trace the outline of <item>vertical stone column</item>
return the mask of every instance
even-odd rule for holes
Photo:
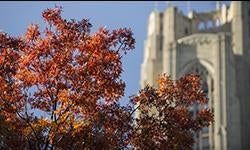
[[[173,54],[174,53],[175,53],[172,45],[176,40],[176,23],[175,19],[176,21],[175,15],[176,17],[176,8],[171,6],[172,7],[168,7],[164,12],[163,23],[163,39],[164,37],[163,46],[163,59],[162,63],[163,68],[163,72],[168,74],[172,76],[173,78],[173,73],[172,71],[175,66],[173,66],[173,61],[175,58]]]
[[[214,84],[215,88],[214,95],[214,109],[215,119],[214,117],[215,122],[214,124],[215,130],[214,141],[215,149],[222,150],[226,150],[227,148],[227,144],[226,119],[226,109],[225,84],[225,64],[224,45],[223,38],[219,34],[213,43],[217,45],[216,47],[217,51],[216,52],[215,65],[215,73]]]

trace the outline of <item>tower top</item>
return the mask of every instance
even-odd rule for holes
[[[171,1],[166,1],[167,7],[173,6],[172,5]]]
[[[154,11],[158,11],[158,1],[155,1],[154,4]]]
[[[190,3],[192,2],[188,1],[187,2],[187,13],[188,15],[191,10],[190,9]]]
[[[216,1],[216,10],[219,10],[220,8],[220,1]]]

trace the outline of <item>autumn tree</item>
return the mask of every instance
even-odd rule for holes
[[[140,113],[140,117],[137,121],[134,131],[135,131],[132,135],[132,143],[141,149],[174,149],[178,150],[187,149],[192,149],[194,142],[194,138],[193,140],[194,133],[197,133],[203,129],[201,128],[208,126],[213,120],[213,114],[209,108],[204,107],[208,100],[206,95],[201,89],[201,82],[199,76],[194,74],[189,74],[181,78],[175,82],[168,76],[166,74],[162,74],[159,78],[158,85],[159,83],[159,88],[155,88],[148,86],[141,90],[137,96],[133,96],[132,100],[136,102],[138,106],[137,107]],[[197,115],[194,117],[192,114],[192,109],[191,109],[194,105],[198,105],[201,108],[197,110]]]
[[[16,136],[13,141],[2,140],[2,143],[11,142],[7,145],[13,149],[20,147],[27,149],[115,149],[134,148],[149,149],[153,148],[166,149],[191,149],[194,142],[192,134],[201,130],[203,126],[208,126],[214,118],[210,109],[200,109],[197,117],[192,116],[189,108],[194,104],[202,105],[207,103],[206,95],[201,90],[199,77],[195,75],[187,75],[175,82],[163,74],[159,79],[159,89],[148,86],[141,90],[138,95],[132,97],[127,106],[121,106],[119,102],[124,93],[125,83],[121,80],[122,66],[121,58],[129,51],[134,49],[135,43],[132,31],[126,28],[110,31],[105,28],[100,28],[97,32],[90,34],[91,25],[88,20],[84,19],[80,21],[62,19],[61,14],[63,8],[57,7],[52,9],[46,9],[42,14],[47,26],[43,31],[35,24],[31,24],[24,35],[20,37],[11,37],[4,33],[0,33],[0,115],[12,135]],[[140,111],[140,118],[134,118],[134,113]],[[150,113],[153,107],[156,113]],[[6,132],[5,137],[10,134]]]

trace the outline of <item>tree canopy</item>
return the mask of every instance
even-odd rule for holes
[[[111,31],[102,27],[94,33],[90,34],[91,24],[86,18],[80,21],[63,19],[61,15],[62,7],[43,10],[42,16],[46,23],[46,28],[42,31],[38,24],[31,24],[24,35],[17,37],[11,37],[1,31],[0,36],[0,127],[0,148],[48,149],[131,149],[135,148],[144,149],[191,149],[194,142],[193,133],[198,132],[213,121],[213,114],[209,108],[202,108],[198,110],[197,116],[193,117],[190,108],[195,104],[202,106],[208,103],[205,93],[201,89],[199,75],[189,74],[174,82],[167,74],[159,75],[159,88],[154,88],[149,85],[139,91],[137,95],[131,96],[130,102],[125,106],[121,106],[119,102],[124,93],[125,83],[121,80],[122,66],[121,58],[135,47],[135,41],[131,29],[122,28]],[[139,118],[135,118],[134,112],[140,112]]]

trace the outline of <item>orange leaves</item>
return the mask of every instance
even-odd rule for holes
[[[119,99],[124,95],[125,83],[121,80],[122,66],[122,55],[136,46],[132,31],[126,28],[110,31],[101,27],[96,33],[90,34],[91,25],[88,20],[84,19],[80,21],[66,20],[61,17],[62,8],[58,7],[53,9],[48,9],[43,12],[43,18],[48,24],[44,32],[40,32],[38,25],[30,25],[23,39],[9,37],[5,34],[0,33],[0,95],[1,113],[13,129],[20,134],[20,139],[24,139],[19,147],[25,149],[49,149],[49,145],[53,149],[98,149],[102,148],[111,149],[126,149],[129,145],[144,149],[160,149],[164,148],[173,149],[189,149],[192,145],[192,131],[199,131],[201,127],[209,125],[214,117],[209,109],[201,109],[196,117],[191,116],[191,109],[194,104],[202,105],[207,104],[206,98],[200,87],[199,77],[195,75],[188,75],[175,82],[164,73],[159,79],[159,89],[148,86],[141,90],[138,95],[131,97],[132,104],[124,107],[120,106]],[[141,113],[140,118],[137,118],[137,125],[132,124],[135,120],[134,114],[138,109]],[[30,112],[41,112],[45,117],[34,115]],[[26,147],[31,140],[36,147]],[[134,104],[138,105],[134,108]]]
[[[45,20],[46,21],[51,24],[56,25],[61,25],[62,21],[61,16],[60,16],[62,11],[62,7],[57,7],[53,9],[46,9],[42,14],[42,15]]]
[[[49,70],[48,75],[51,77],[57,76],[59,72],[57,64],[52,62],[51,66]]]
[[[110,144],[114,146],[119,147],[118,141],[125,139],[125,132],[129,130],[132,118],[130,118],[127,110],[121,109],[119,105],[115,105],[111,108],[107,107],[117,103],[120,97],[124,95],[125,83],[121,80],[122,66],[120,50],[127,51],[134,48],[135,41],[131,31],[125,28],[112,31],[102,28],[93,34],[89,34],[92,26],[86,18],[80,21],[63,19],[61,16],[62,8],[58,7],[53,9],[46,9],[42,14],[44,20],[49,24],[45,27],[45,31],[40,31],[39,26],[35,24],[31,24],[27,29],[24,38],[16,39],[0,32],[0,64],[4,64],[0,69],[0,77],[1,81],[0,93],[5,93],[0,96],[0,105],[4,104],[3,111],[8,113],[14,123],[13,127],[29,139],[36,142],[36,144],[45,149],[47,145],[61,147],[56,144],[62,141],[67,142],[66,137],[75,140],[75,136],[79,136],[77,143],[90,143],[86,147],[94,148],[90,146],[93,141],[93,135],[103,137],[105,133],[108,140],[102,140],[104,145]],[[40,116],[34,116],[29,113],[37,111],[46,116],[47,120]],[[121,127],[127,119],[131,120],[126,124],[126,128]],[[115,118],[111,117],[112,113],[108,112],[109,111],[116,113]],[[102,132],[100,128],[104,128],[107,132]],[[17,126],[22,121],[23,126]],[[112,135],[116,131],[118,135]],[[120,132],[116,127],[119,127]]]
[[[130,30],[132,29],[123,28],[121,28],[117,30],[113,30],[113,31],[109,39],[111,42],[112,40],[112,44],[115,48],[120,42],[119,49],[118,47],[117,51],[122,50],[126,55],[127,50],[130,50],[135,48],[135,39],[130,37],[134,36],[133,35],[132,31]]]
[[[0,55],[0,65],[3,65],[5,59],[3,55]]]
[[[37,24],[33,25],[35,24],[31,24],[30,26],[29,24],[27,31],[26,30],[26,35],[25,35],[27,40],[33,40],[37,38],[40,34],[39,30],[39,26]]]
[[[213,117],[214,119],[213,111],[212,113],[211,109],[205,108],[206,109],[202,109],[198,111],[197,118],[199,119],[200,125],[201,123],[203,127],[205,126],[209,126],[211,122],[214,122]]]
[[[184,90],[194,91],[198,91],[201,88],[200,81],[201,80],[199,76],[194,74],[190,74],[190,75],[182,77],[177,83],[177,87],[178,85],[180,89],[181,88]]]
[[[65,88],[64,90],[60,90],[58,96],[58,100],[62,102],[67,102],[69,99],[69,95],[67,90]]]
[[[169,149],[191,149],[194,141],[193,136],[193,132],[199,132],[202,128],[207,126],[211,124],[213,120],[213,114],[209,108],[197,110],[195,108],[202,108],[202,106],[207,105],[207,99],[205,94],[201,92],[200,80],[199,76],[191,74],[184,76],[175,82],[168,76],[164,74],[159,77],[159,88],[156,89],[152,87],[147,86],[140,91],[139,95],[132,97],[132,101],[139,106],[137,108],[139,112],[139,118],[136,119],[139,132],[135,132],[132,136],[132,143],[136,146],[141,149],[148,148],[161,148],[163,147]],[[195,112],[198,111],[197,116],[192,116],[192,112]],[[151,143],[145,146],[144,142],[145,143]]]
[[[160,75],[158,80],[159,88],[158,90],[160,95],[168,94],[172,93],[176,93],[176,88],[173,82],[170,77],[170,76],[165,75],[167,74],[163,74],[161,75]]]

